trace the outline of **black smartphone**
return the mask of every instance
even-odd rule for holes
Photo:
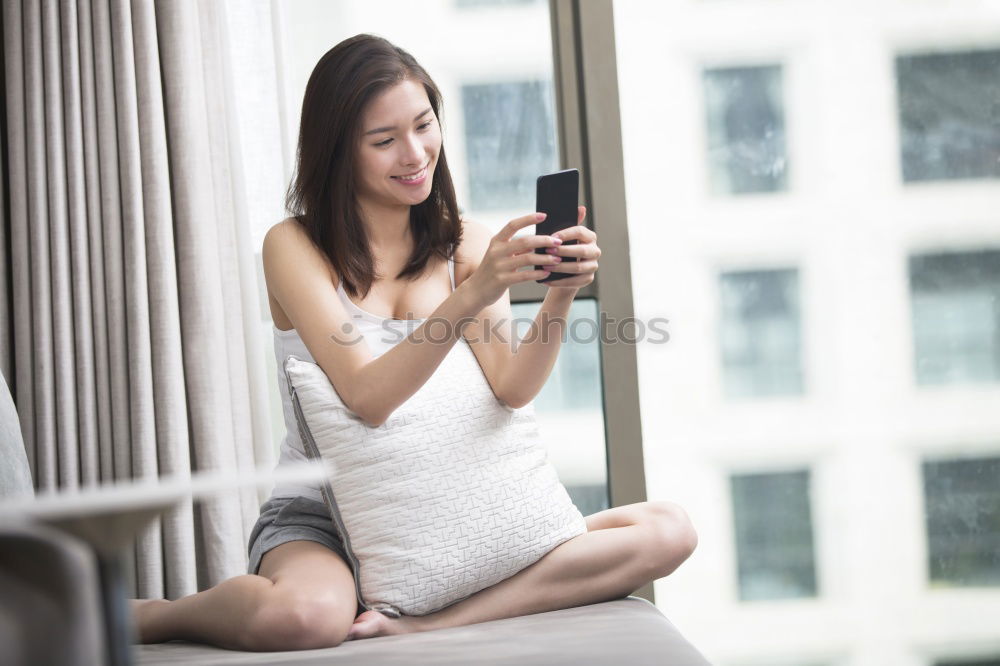
[[[539,176],[537,180],[536,211],[546,214],[546,219],[536,225],[536,235],[550,235],[560,230],[577,225],[578,214],[579,172],[576,168]],[[575,273],[553,272],[546,277],[535,282],[541,283],[573,276]],[[562,257],[562,262],[577,261],[576,257]],[[578,239],[564,241],[563,245],[578,244]],[[536,248],[535,253],[546,254],[545,248]],[[536,265],[534,269],[542,269],[542,265]],[[554,264],[545,264],[546,267]]]

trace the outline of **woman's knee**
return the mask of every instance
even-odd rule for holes
[[[650,516],[656,555],[652,564],[654,578],[661,578],[670,574],[693,553],[698,543],[698,537],[690,518],[684,509],[675,503],[667,501],[652,501],[646,503]]]
[[[270,597],[253,615],[246,629],[246,643],[252,651],[277,651],[315,649],[339,646],[344,641],[355,618],[356,602],[354,598],[342,599],[326,594],[312,592],[282,591],[276,586]]]

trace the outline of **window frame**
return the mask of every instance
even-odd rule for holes
[[[555,93],[560,164],[562,168],[576,167],[581,170],[580,196],[589,211],[584,225],[598,233],[601,250],[600,268],[592,283],[580,289],[576,298],[596,298],[599,312],[616,321],[634,318],[634,313],[628,231],[613,6],[612,0],[549,0],[553,55],[553,85]],[[600,363],[604,413],[609,506],[613,507],[647,501],[639,395],[636,344],[607,344],[600,342]],[[533,282],[514,285],[510,292],[512,303],[542,302],[548,287]],[[633,594],[655,604],[652,581]],[[615,276],[604,283],[601,275]]]

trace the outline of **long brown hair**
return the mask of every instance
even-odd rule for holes
[[[441,118],[442,103],[440,91],[427,73],[408,52],[377,36],[360,34],[341,42],[324,54],[315,67],[306,86],[302,109],[295,174],[286,196],[286,208],[303,226],[314,243],[328,258],[348,293],[355,298],[366,296],[375,280],[375,262],[362,218],[355,185],[355,148],[361,132],[360,117],[367,104],[385,89],[407,79],[422,83],[436,117]],[[431,257],[449,258],[462,239],[461,221],[453,183],[442,143],[428,199],[410,208],[409,226],[415,245],[406,265],[396,278],[413,280],[423,274]]]

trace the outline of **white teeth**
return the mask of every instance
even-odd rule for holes
[[[404,181],[413,181],[418,179],[422,177],[426,171],[426,167],[415,174],[411,176],[397,176],[394,178]]]

